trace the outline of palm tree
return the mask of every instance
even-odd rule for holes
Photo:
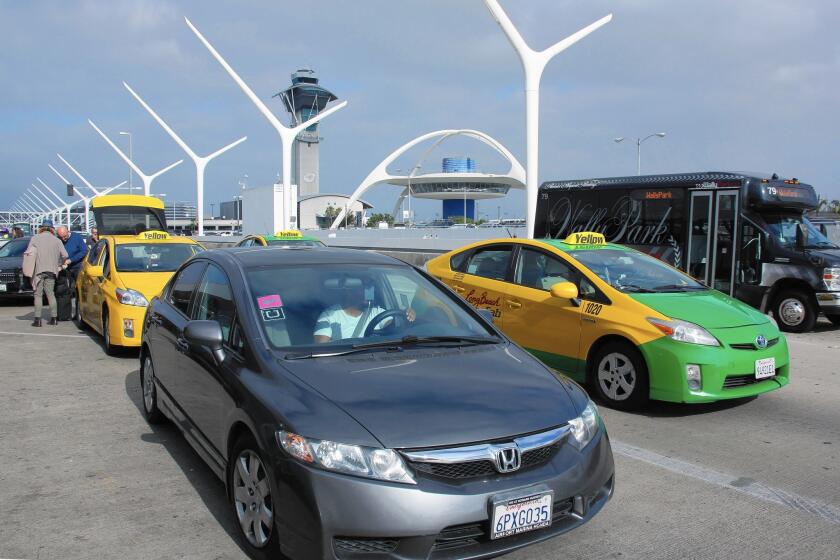
[[[824,198],[820,197],[819,196],[817,207],[817,212],[820,212],[824,210],[828,210],[830,205],[828,200]]]
[[[840,214],[840,200],[835,200],[830,201],[830,207],[832,212]]]

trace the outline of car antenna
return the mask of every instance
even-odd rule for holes
[[[509,236],[509,238],[516,238],[516,235],[511,233],[510,229],[506,227],[507,228],[505,228]]]

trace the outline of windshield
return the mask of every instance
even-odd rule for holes
[[[567,252],[603,280],[620,291],[627,293],[675,292],[704,290],[708,288],[687,275],[644,253],[614,249],[594,249]]]
[[[136,235],[149,230],[166,231],[166,226],[163,211],[158,209],[136,206],[106,206],[94,210],[95,217],[98,229],[100,235]]]
[[[405,337],[496,337],[493,333],[476,320],[457,300],[408,266],[331,264],[260,267],[245,270],[253,298],[252,304],[261,321],[267,339],[273,347],[320,353],[349,348],[356,344],[395,340]]]
[[[184,243],[138,243],[136,244],[121,244],[116,246],[116,269],[120,272],[173,272],[185,261],[193,255],[201,250],[200,246]]]
[[[771,236],[775,239],[777,243],[783,247],[790,248],[796,248],[796,232],[799,224],[804,224],[807,230],[807,238],[804,247],[809,248],[837,248],[837,246],[826,238],[808,219],[800,215],[792,214],[784,215],[762,215],[765,221]]]
[[[302,239],[268,239],[267,241],[269,246],[294,247],[320,247],[325,245],[321,242],[316,240]]]
[[[20,257],[26,250],[29,243],[29,239],[18,239],[16,240],[11,240],[4,244],[0,249],[0,257]]]

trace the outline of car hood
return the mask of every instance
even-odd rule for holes
[[[707,290],[701,292],[639,294],[630,294],[633,299],[669,317],[695,323],[707,329],[724,328],[730,328],[767,323],[767,317],[753,308],[720,292],[713,290]]]
[[[19,256],[20,257],[0,257],[0,270],[5,271],[13,271],[22,267],[23,258]]]
[[[291,372],[345,411],[388,448],[413,448],[447,446],[500,439],[543,430],[563,424],[576,416],[574,406],[563,384],[546,368],[518,347],[506,344],[453,348],[421,348],[400,352],[376,352],[332,358],[317,358],[282,362]]]
[[[812,258],[817,257],[821,258],[824,262],[826,266],[840,266],[840,249],[809,249],[808,253]]]
[[[130,272],[132,273],[120,272],[119,277],[120,283],[127,289],[132,289],[141,293],[148,300],[160,294],[167,281],[171,278],[173,272]]]

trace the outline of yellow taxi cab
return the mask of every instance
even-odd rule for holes
[[[429,260],[425,268],[474,306],[492,311],[496,327],[551,367],[589,385],[598,397],[617,408],[638,408],[649,399],[691,403],[752,396],[780,388],[789,382],[789,357],[787,343],[774,321],[754,308],[706,286],[682,272],[646,254],[624,246],[608,243],[600,233],[580,232],[561,240],[498,239],[476,243]]]
[[[326,245],[315,237],[303,235],[300,231],[294,230],[279,231],[272,235],[248,235],[235,246],[240,247],[262,247],[267,246],[288,248],[321,247]]]
[[[204,248],[187,237],[173,237],[164,231],[166,226],[162,202],[157,198],[134,195],[107,195],[94,199],[92,206],[100,236],[99,242],[90,250],[77,279],[77,309],[80,325],[87,325],[103,336],[106,353],[112,354],[123,347],[140,347],[142,324],[149,301],[160,292],[173,273],[186,260]]]

